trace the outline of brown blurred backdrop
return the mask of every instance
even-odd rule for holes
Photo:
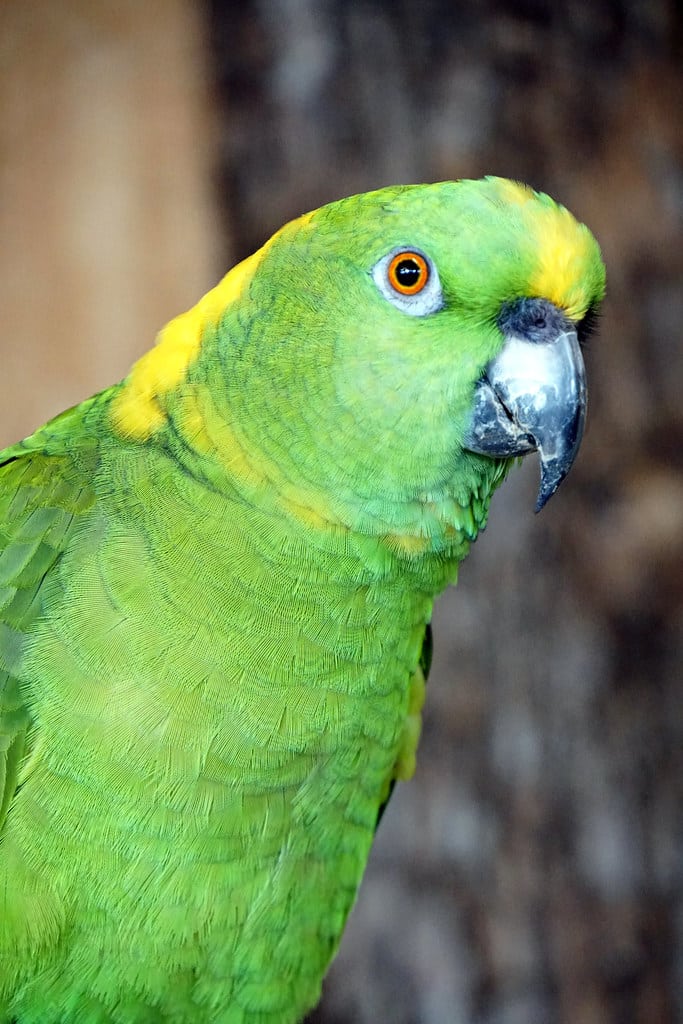
[[[271,0],[194,4],[186,0],[3,0],[0,4],[0,443],[13,441],[52,414],[121,376],[166,319],[193,302],[233,260],[253,250],[284,220],[325,201],[384,184],[496,173],[526,180],[559,198],[592,227],[604,248],[609,290],[600,329],[587,354],[591,401],[588,433],[572,475],[541,517],[532,514],[537,467],[529,460],[496,497],[490,525],[435,615],[436,650],[416,779],[398,788],[381,827],[371,864],[314,1024],[666,1024],[683,1020],[683,516],[683,20],[674,0],[581,2]]]

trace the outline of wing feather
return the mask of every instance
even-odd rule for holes
[[[32,625],[45,612],[41,595],[42,585],[67,544],[80,514],[92,504],[94,497],[91,483],[97,459],[97,446],[93,438],[82,444],[70,444],[74,433],[82,435],[87,415],[95,400],[91,400],[52,421],[25,441],[0,453],[0,834],[19,782],[21,766],[30,751],[32,737],[30,699],[21,680],[21,654]]]
[[[386,795],[379,807],[375,828],[378,827],[392,794],[397,781],[411,777],[414,770],[414,764],[421,723],[421,711],[424,698],[424,689],[432,662],[433,638],[431,623],[427,623],[417,669],[411,680],[411,697],[401,753],[387,784]]]

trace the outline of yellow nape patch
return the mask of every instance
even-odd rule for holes
[[[537,267],[530,280],[530,295],[546,298],[562,310],[573,320],[580,320],[586,313],[591,302],[595,297],[595,276],[592,271],[596,264],[597,246],[591,234],[585,226],[577,222],[570,212],[561,206],[550,205],[539,211],[537,207],[534,212],[533,233],[536,239],[538,256]]]
[[[164,327],[158,336],[156,345],[136,362],[112,404],[111,415],[114,426],[123,435],[141,440],[150,436],[163,425],[166,418],[158,400],[179,384],[199,352],[202,336],[208,326],[217,324],[224,309],[241,295],[263,257],[265,247],[236,266],[191,309],[175,318]]]
[[[533,199],[535,194],[531,188],[525,184],[505,178],[496,178],[495,181],[498,195],[506,204],[517,205],[523,205]]]
[[[170,321],[159,333],[155,346],[137,361],[112,402],[111,411],[112,424],[121,435],[139,440],[148,438],[164,425],[166,418],[160,399],[171,392],[185,378],[187,371],[199,354],[203,336],[208,327],[216,326],[226,308],[240,298],[272,244],[285,230],[306,225],[314,213],[309,213],[286,225],[270,238],[261,249],[237,265],[191,309]]]
[[[114,426],[123,435],[137,439],[146,439],[163,425],[166,418],[158,400],[179,384],[199,352],[202,337],[207,327],[216,324],[225,308],[239,297],[251,278],[264,253],[262,249],[235,267],[191,309],[170,321],[159,334],[156,345],[136,362],[112,404],[111,415]]]

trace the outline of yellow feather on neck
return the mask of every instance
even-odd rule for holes
[[[164,425],[167,417],[159,400],[177,387],[185,377],[188,369],[199,355],[202,339],[207,328],[218,324],[226,308],[241,297],[272,244],[284,231],[305,225],[314,214],[306,214],[282,228],[255,253],[230,270],[216,286],[203,296],[194,307],[170,321],[159,333],[155,346],[137,361],[112,402],[111,419],[113,427],[120,435],[130,439],[146,440]]]
[[[174,318],[159,333],[155,346],[138,360],[112,403],[111,417],[114,428],[125,437],[140,440],[148,438],[164,424],[166,418],[158,399],[174,389],[183,379],[189,367],[199,354],[202,337],[207,326],[218,322],[225,307],[239,297],[248,283],[263,255],[262,249],[235,267],[190,310]]]

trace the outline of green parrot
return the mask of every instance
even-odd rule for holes
[[[342,200],[295,220],[231,272],[191,310],[172,321],[126,379],[59,416],[0,455],[0,1021],[22,1024],[293,1024],[315,1004],[360,882],[379,817],[394,783],[413,773],[428,660],[432,601],[449,584],[486,518],[491,495],[516,456],[537,450],[541,464],[540,508],[566,475],[582,438],[586,384],[580,346],[604,291],[604,269],[594,236],[551,198],[503,178],[387,188]]]

